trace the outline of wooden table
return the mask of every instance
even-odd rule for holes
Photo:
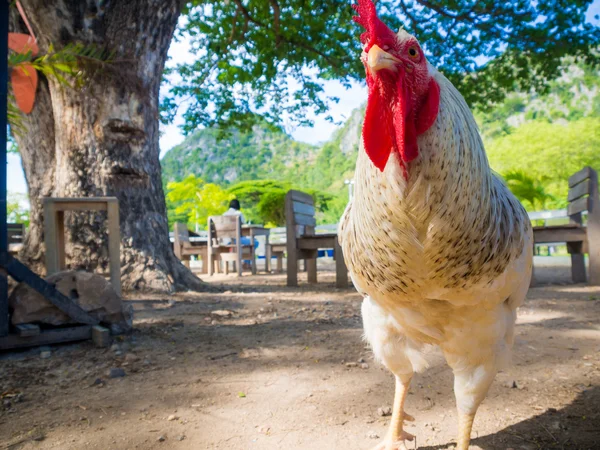
[[[266,228],[262,225],[258,225],[244,224],[242,227],[242,237],[250,237],[251,241],[252,249],[255,245],[255,237],[260,236],[265,236],[266,241],[265,254],[265,269],[268,274],[269,272],[269,266],[270,262],[267,257],[266,253],[268,248],[269,242],[270,229]],[[254,275],[257,273],[256,254],[252,261],[252,274]]]
[[[85,198],[44,198],[44,220],[46,255],[46,264],[47,276],[65,269],[66,267],[64,225],[64,211],[107,211],[108,217],[107,223],[108,231],[108,245],[110,280],[117,293],[121,296],[120,257],[120,243],[119,210],[118,199],[114,197],[89,197]]]

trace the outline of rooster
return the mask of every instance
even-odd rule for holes
[[[355,173],[355,194],[340,222],[339,237],[354,285],[364,297],[362,312],[365,338],[370,344],[374,354],[394,375],[396,387],[391,423],[385,439],[376,450],[405,449],[405,441],[415,438],[403,429],[403,422],[414,419],[403,411],[412,375],[428,367],[424,351],[431,345],[439,347],[453,372],[458,421],[457,450],[468,449],[474,417],[497,372],[508,360],[513,342],[516,310],[524,301],[531,277],[533,245],[531,224],[522,206],[490,169],[476,123],[464,99],[453,85],[428,62],[416,38],[403,30],[393,33],[377,16],[372,0],[358,0],[354,20],[367,30],[360,36],[363,49],[361,58],[366,70],[368,99]]]

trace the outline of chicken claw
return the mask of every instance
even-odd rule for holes
[[[407,445],[406,447],[405,441],[413,441],[415,438],[415,436],[403,430],[397,441],[393,442],[388,441],[387,439],[381,442],[376,446],[370,450],[408,450]]]

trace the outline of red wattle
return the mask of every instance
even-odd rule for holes
[[[382,95],[376,83],[369,83],[369,94],[362,134],[365,151],[372,162],[381,171],[383,171],[390,155],[391,151],[396,148],[396,143],[394,142],[392,113],[387,101]]]

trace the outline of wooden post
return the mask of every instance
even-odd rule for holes
[[[237,269],[238,277],[242,277],[242,248],[243,248],[241,240],[241,216],[238,216],[238,220],[236,222],[236,228],[237,260]]]
[[[590,169],[590,182],[591,182],[589,198],[589,204],[587,224],[587,236],[589,260],[589,283],[592,285],[600,285],[600,200],[598,174],[595,170]]]
[[[296,229],[294,221],[294,214],[293,207],[292,192],[288,191],[286,195],[285,202],[286,232],[287,265],[287,286],[298,286],[298,253],[296,235]]]
[[[265,237],[265,271],[266,273],[270,273],[270,268],[271,262],[270,253],[269,234],[271,233],[267,233]]]
[[[315,249],[315,251],[310,253],[312,257],[314,253],[313,258],[304,259],[304,265],[307,272],[307,279],[309,283],[317,283],[317,267],[318,253],[318,249]],[[312,236],[316,233],[314,227],[309,226],[305,226],[305,236]]]
[[[209,216],[208,223],[208,243],[207,241],[208,246],[207,250],[208,260],[208,276],[212,276],[214,272],[213,249],[213,240],[212,225],[212,221],[210,217]]]
[[[119,296],[121,296],[120,245],[121,241],[120,234],[119,204],[117,199],[109,199],[107,203],[108,240],[109,267],[111,284]]]
[[[251,250],[251,265],[252,275],[256,275],[257,271],[257,267],[255,249],[255,237],[253,232],[251,228],[250,230]]]
[[[334,253],[336,265],[336,288],[348,288],[348,270],[344,258],[342,248],[340,244],[337,236],[336,235],[334,245]]]
[[[578,283],[586,283],[586,277],[585,256],[583,252],[583,242],[572,242],[567,244],[567,249],[571,256],[571,266],[572,278],[573,282]]]
[[[44,199],[44,230],[46,251],[45,255],[46,263],[46,277],[59,271],[60,264],[57,247],[57,220],[55,212],[54,205],[46,199]]]

